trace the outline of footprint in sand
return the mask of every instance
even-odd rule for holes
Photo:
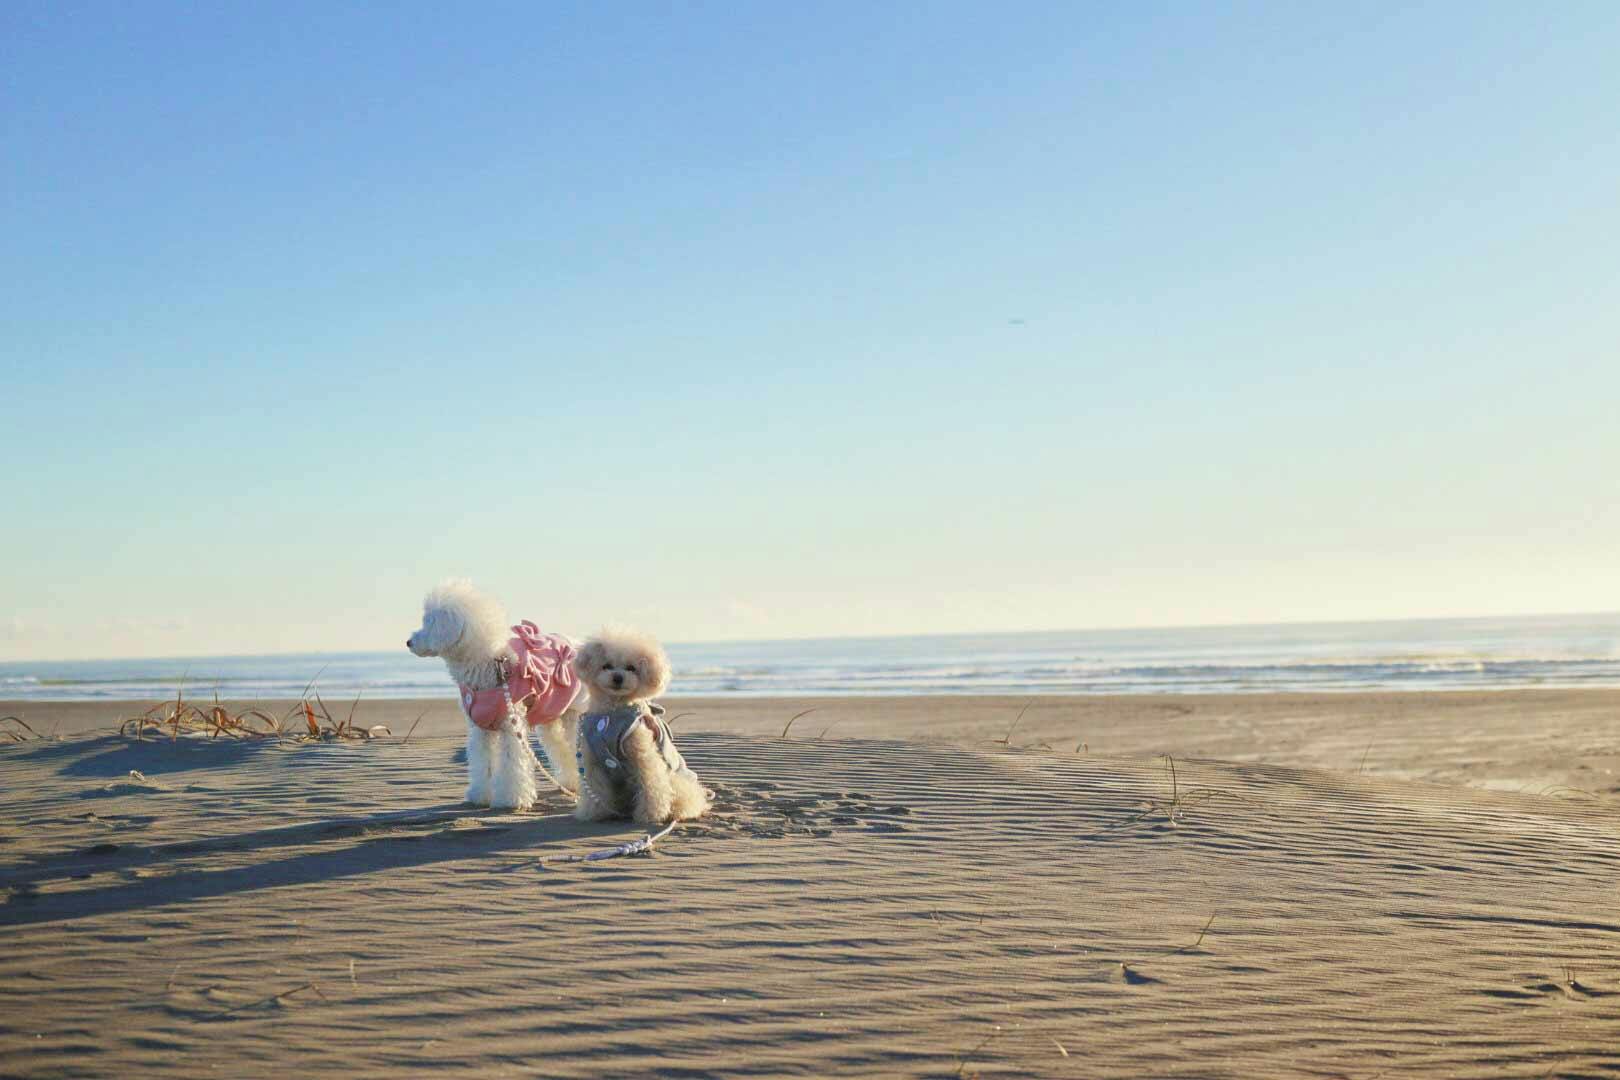
[[[823,838],[835,835],[838,827],[865,826],[865,832],[883,834],[909,831],[907,826],[891,819],[911,816],[914,810],[902,804],[878,805],[870,797],[858,792],[826,791],[812,794],[776,793],[781,789],[775,784],[745,783],[738,792],[721,783],[714,786],[716,798],[709,821],[711,828],[701,835],[730,837],[741,836],[765,839],[806,836]]]
[[[78,817],[88,823],[107,829],[145,828],[159,819],[154,815],[102,814],[93,811],[87,811]]]
[[[1574,1001],[1582,1001],[1611,996],[1619,991],[1602,990],[1582,983],[1577,978],[1571,978],[1566,981],[1545,981],[1530,983],[1517,990],[1500,990],[1486,989],[1479,991],[1490,997],[1524,1001],[1542,1001],[1555,996]]]
[[[125,778],[108,783],[99,788],[93,788],[81,792],[81,797],[95,798],[139,794],[167,793],[170,789],[163,785],[151,780],[137,770],[131,770]]]

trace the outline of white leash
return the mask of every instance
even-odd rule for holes
[[[583,760],[584,752],[585,727],[582,714],[581,720],[576,729],[576,743],[575,747],[576,763],[582,791],[589,794],[594,805],[601,806],[605,802],[587,770]]]
[[[547,861],[558,862],[579,862],[598,861],[615,857],[639,854],[649,851],[656,842],[669,834],[680,822],[672,821],[656,834],[649,834],[639,839],[584,855],[565,855]]]
[[[554,785],[558,790],[571,797],[578,798],[578,792],[562,784],[535,752],[529,741],[526,716],[519,711],[511,695],[509,684],[505,678],[504,665],[500,669],[502,678],[501,686],[507,707],[507,723],[511,727],[513,735],[518,739],[533,763]]]

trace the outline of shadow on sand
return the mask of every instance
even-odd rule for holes
[[[627,823],[585,825],[563,812],[541,817],[475,810],[464,806],[443,806],[268,829],[227,838],[154,846],[104,844],[0,874],[0,887],[11,891],[0,911],[0,926],[66,921],[358,876],[375,872],[413,868],[502,852],[520,852],[531,858],[543,858],[547,849],[580,839],[618,837],[643,831]],[[346,839],[353,843],[222,869],[190,868],[178,862],[225,852],[260,852]],[[39,894],[40,885],[106,874],[122,874],[126,880],[99,887]]]

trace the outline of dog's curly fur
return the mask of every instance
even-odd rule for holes
[[[585,713],[609,711],[622,706],[649,703],[667,688],[671,673],[666,653],[652,637],[629,630],[611,627],[584,644],[573,661],[590,697]],[[709,809],[710,795],[673,749],[672,734],[670,749],[680,767],[672,769],[660,751],[653,731],[646,723],[637,723],[622,741],[623,761],[632,774],[635,796],[631,814],[637,823],[654,824],[698,818]],[[596,759],[583,739],[578,740],[580,785],[575,814],[582,821],[596,821],[623,816],[625,808],[613,805],[601,795],[612,788],[604,764]]]
[[[477,691],[500,686],[500,660],[511,661],[511,628],[502,606],[464,579],[447,579],[425,597],[422,625],[405,642],[417,656],[442,658],[455,682]],[[468,720],[466,753],[469,777],[465,799],[470,803],[500,808],[529,809],[539,797],[535,758],[525,724],[509,725],[497,731],[486,731]],[[580,708],[578,703],[557,720],[540,726],[541,738],[556,778],[563,786],[577,788],[573,746]]]

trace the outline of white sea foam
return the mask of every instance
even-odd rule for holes
[[[1620,615],[1275,626],[670,644],[676,675],[671,693],[747,695],[825,694],[1243,692],[1301,690],[1504,688],[1528,686],[1620,686]],[[0,663],[0,698],[72,700],[117,699],[160,700],[182,685],[188,697],[243,700],[297,697],[311,681],[328,702],[363,697],[445,698],[455,693],[441,666],[400,652],[394,653],[75,662],[55,664]]]

